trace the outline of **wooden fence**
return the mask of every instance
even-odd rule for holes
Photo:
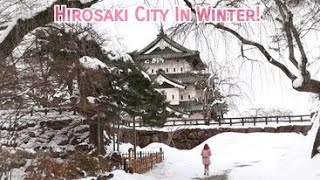
[[[164,159],[164,153],[160,147],[160,152],[138,152],[135,160],[134,157],[133,150],[130,148],[127,154],[123,154],[123,158],[124,158],[126,163],[125,164],[124,170],[131,173],[138,173],[142,174],[147,172],[151,170],[154,166],[155,165],[162,162]]]
[[[267,125],[285,123],[297,123],[310,122],[312,115],[293,115],[291,116],[273,116],[251,117],[246,117],[230,118],[208,119],[183,119],[167,120],[164,126],[175,126],[196,125],[213,125],[220,126],[224,125],[229,126],[246,126]],[[131,121],[122,121],[122,124],[129,127],[133,127],[133,122]],[[144,125],[143,121],[136,121],[136,127],[144,127]]]

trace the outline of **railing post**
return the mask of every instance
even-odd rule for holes
[[[221,126],[221,119],[219,119],[218,124],[219,122],[219,126]]]
[[[232,126],[232,118],[230,118],[230,126]]]
[[[162,151],[162,148],[160,148],[161,160],[161,162],[164,158],[164,155]]]
[[[254,126],[256,126],[256,117],[254,117],[253,121],[254,119]]]
[[[265,117],[265,124],[268,125],[268,119],[269,118]]]
[[[242,124],[243,127],[244,125],[244,120],[245,119],[241,118]]]
[[[303,116],[300,116],[301,122],[303,122]]]
[[[128,166],[126,160],[126,158],[124,158],[123,161],[123,168],[125,172],[128,172]]]
[[[128,154],[128,158],[130,161],[131,157],[131,153],[132,149],[130,148],[129,147]]]
[[[276,120],[277,125],[279,122],[279,117],[277,115]]]
[[[289,116],[289,123],[291,123],[291,116]]]

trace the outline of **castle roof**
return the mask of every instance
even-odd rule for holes
[[[156,75],[150,75],[151,79],[155,80],[156,79],[160,76],[162,76],[165,80],[166,81],[159,85],[159,88],[168,88],[173,87],[182,88],[184,89],[188,84],[199,85],[206,82],[209,76],[209,74],[198,74],[190,72],[181,73],[173,74],[166,74],[163,70],[159,70]]]
[[[203,110],[203,103],[195,101],[182,101],[178,104],[180,105],[170,105],[170,108],[176,111],[181,112],[189,113],[193,114],[191,113],[202,112]]]
[[[175,41],[171,38],[170,38],[161,30],[156,39],[146,46],[146,47],[139,51],[137,51],[130,53],[134,60],[139,61],[150,60],[156,58],[162,58],[165,60],[170,60],[182,58],[186,59],[196,70],[201,70],[205,69],[206,65],[202,62],[200,58],[199,51],[192,50],[185,47],[181,45]]]

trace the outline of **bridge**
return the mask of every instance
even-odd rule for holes
[[[311,122],[312,114],[308,114],[310,115],[299,115],[277,116],[271,116],[249,117],[241,117],[229,118],[207,119],[175,119],[167,120],[164,126],[189,126],[191,125],[196,126],[200,125],[217,126],[247,126],[251,127],[254,126],[273,125],[277,126],[281,125],[296,124],[310,124]],[[133,121],[128,120],[124,120],[123,122],[122,120],[122,125],[124,125],[128,127],[133,127],[134,125]],[[136,120],[135,125],[137,127],[145,127],[144,122],[140,120]]]

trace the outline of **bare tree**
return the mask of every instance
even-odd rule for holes
[[[208,22],[200,25],[194,22],[192,25],[178,25],[177,28],[181,28],[192,27],[197,30],[199,27],[210,28],[214,28],[216,32],[236,38],[240,44],[241,54],[244,59],[249,60],[260,59],[256,57],[249,57],[244,47],[249,47],[250,51],[259,52],[258,56],[262,56],[267,62],[281,71],[292,83],[292,87],[298,91],[320,94],[320,80],[318,76],[319,69],[313,74],[309,71],[316,68],[318,60],[309,55],[308,48],[309,43],[311,44],[314,42],[308,42],[306,37],[310,34],[319,32],[320,20],[320,5],[319,1],[283,0],[274,0],[270,1],[264,0],[260,0],[260,5],[264,7],[264,11],[262,14],[261,21],[269,23],[268,30],[273,29],[274,34],[268,38],[272,44],[265,44],[253,38],[257,36],[255,36],[250,26],[228,23],[218,23]],[[248,7],[252,6],[252,2],[246,1],[230,0],[224,1],[218,0],[213,7]],[[189,7],[194,14],[196,13],[195,6],[198,3],[187,0],[183,0],[186,6]],[[320,133],[318,133],[314,147],[318,147],[320,144]],[[274,53],[278,53],[277,58]]]

